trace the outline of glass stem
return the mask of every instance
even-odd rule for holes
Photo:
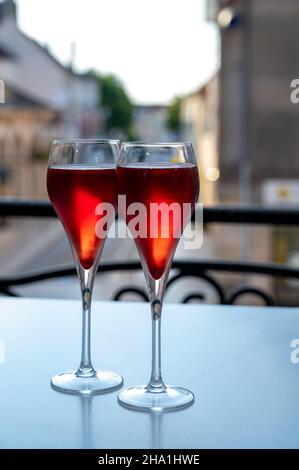
[[[97,268],[97,262],[91,269],[83,269],[78,261],[77,267],[80,283],[82,302],[82,343],[81,362],[76,374],[77,376],[84,377],[92,377],[96,373],[92,365],[91,360],[91,308],[92,294],[95,276]]]
[[[168,275],[168,271],[158,280],[154,280],[150,276],[148,280],[149,292],[149,298],[151,307],[152,325],[152,365],[151,376],[146,388],[152,392],[163,392],[166,388],[162,378],[161,367],[161,319],[163,300]]]

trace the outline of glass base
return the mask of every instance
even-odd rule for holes
[[[173,411],[185,408],[191,405],[194,401],[194,397],[193,393],[186,389],[179,387],[167,386],[165,390],[161,391],[150,391],[144,386],[137,386],[139,387],[127,388],[120,392],[118,396],[118,401],[121,405],[131,409],[141,411],[162,412]]]
[[[55,376],[51,379],[51,387],[57,391],[65,393],[87,395],[99,394],[109,392],[120,388],[123,384],[123,378],[119,375],[115,373],[107,371],[97,371],[94,375],[87,377],[80,376],[74,372],[59,374]]]

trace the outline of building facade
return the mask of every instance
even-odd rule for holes
[[[216,203],[218,199],[217,192],[217,186],[220,174],[219,169],[218,142],[219,134],[218,127],[219,121],[218,117],[219,97],[218,97],[219,83],[218,74],[207,83],[194,92],[183,97],[181,101],[181,123],[183,140],[192,142],[193,143],[198,162],[201,186],[201,199],[203,203],[210,204]]]
[[[40,196],[44,194],[44,179],[40,184],[39,170],[44,171],[45,163],[49,149],[50,143],[54,138],[90,137],[98,134],[101,130],[102,116],[99,100],[99,84],[93,77],[87,74],[81,75],[74,72],[71,67],[65,67],[51,55],[49,50],[27,36],[18,28],[16,6],[13,0],[6,0],[0,4],[0,79],[4,82],[5,96],[4,103],[0,104],[0,172],[3,176],[0,180],[0,190],[2,194],[25,196]]]
[[[297,179],[299,185],[299,167],[298,163],[299,145],[299,104],[293,104],[290,99],[291,90],[290,85],[293,79],[299,78],[299,57],[298,53],[299,31],[298,27],[299,15],[299,1],[292,0],[207,0],[207,14],[209,19],[217,22],[221,36],[220,107],[220,125],[219,156],[220,168],[219,191],[223,201],[263,202],[264,185],[279,178],[280,180]],[[277,191],[284,193],[277,184]]]
[[[133,130],[137,140],[154,141],[152,140],[161,141],[166,141],[173,140],[175,137],[174,133],[169,130],[167,126],[167,106],[158,104],[154,104],[152,105],[135,105],[134,109],[133,118]]]

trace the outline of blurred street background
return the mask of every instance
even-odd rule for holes
[[[45,182],[50,142],[55,138],[80,137],[112,137],[124,140],[192,141],[197,154],[201,185],[201,200],[205,205],[224,204],[268,205],[278,207],[299,207],[299,105],[291,101],[291,82],[299,77],[299,0],[177,0],[151,1],[123,0],[72,2],[65,0],[3,0],[0,4],[0,76],[5,88],[5,102],[0,104],[0,196],[39,199],[47,198]],[[55,267],[73,264],[71,253],[64,233],[58,220],[15,220],[10,218],[0,220],[0,268],[2,276],[26,273],[47,267]],[[189,253],[180,247],[176,255],[177,259],[194,259],[211,258],[274,261],[299,267],[299,232],[293,228],[215,226],[205,230],[203,247],[195,253]],[[24,295],[50,297],[79,297],[79,286],[74,278],[46,282],[18,289]],[[299,302],[299,282],[250,277],[250,282],[274,292],[282,304],[293,305]],[[97,279],[94,298],[111,299],[115,286],[122,283],[144,286],[142,274],[112,273]],[[132,241],[107,239],[102,260],[115,261],[138,258]],[[228,288],[243,280],[240,274],[217,275]],[[207,301],[215,302],[214,294],[203,281],[195,281],[207,291]],[[178,300],[177,290],[168,293],[169,300]],[[191,281],[185,281],[184,289],[194,290]]]

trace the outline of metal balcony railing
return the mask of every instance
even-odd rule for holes
[[[175,273],[170,278],[168,286],[185,277],[193,277],[204,280],[213,287],[221,304],[232,304],[245,293],[253,294],[261,298],[266,305],[276,305],[272,294],[258,287],[247,285],[238,286],[228,293],[218,280],[212,275],[216,273],[242,273],[269,276],[279,278],[288,278],[299,279],[299,269],[276,263],[266,263],[232,260],[200,260],[198,261],[175,261],[172,266]],[[218,223],[223,224],[239,224],[283,226],[299,226],[299,210],[295,209],[273,208],[254,206],[243,207],[235,206],[204,207],[203,216],[204,224]],[[0,217],[56,217],[55,212],[49,202],[45,201],[5,199],[0,200]],[[22,276],[0,277],[0,293],[11,296],[17,296],[14,287],[50,279],[76,275],[75,267],[67,267],[59,269],[47,269]],[[140,262],[125,262],[101,263],[99,274],[116,271],[135,271],[141,269]],[[123,286],[116,291],[113,296],[113,300],[119,300],[127,293],[134,293],[143,300],[147,300],[147,292],[133,286]],[[204,294],[200,292],[194,292],[183,298],[182,302],[186,303],[195,300],[204,300]]]

